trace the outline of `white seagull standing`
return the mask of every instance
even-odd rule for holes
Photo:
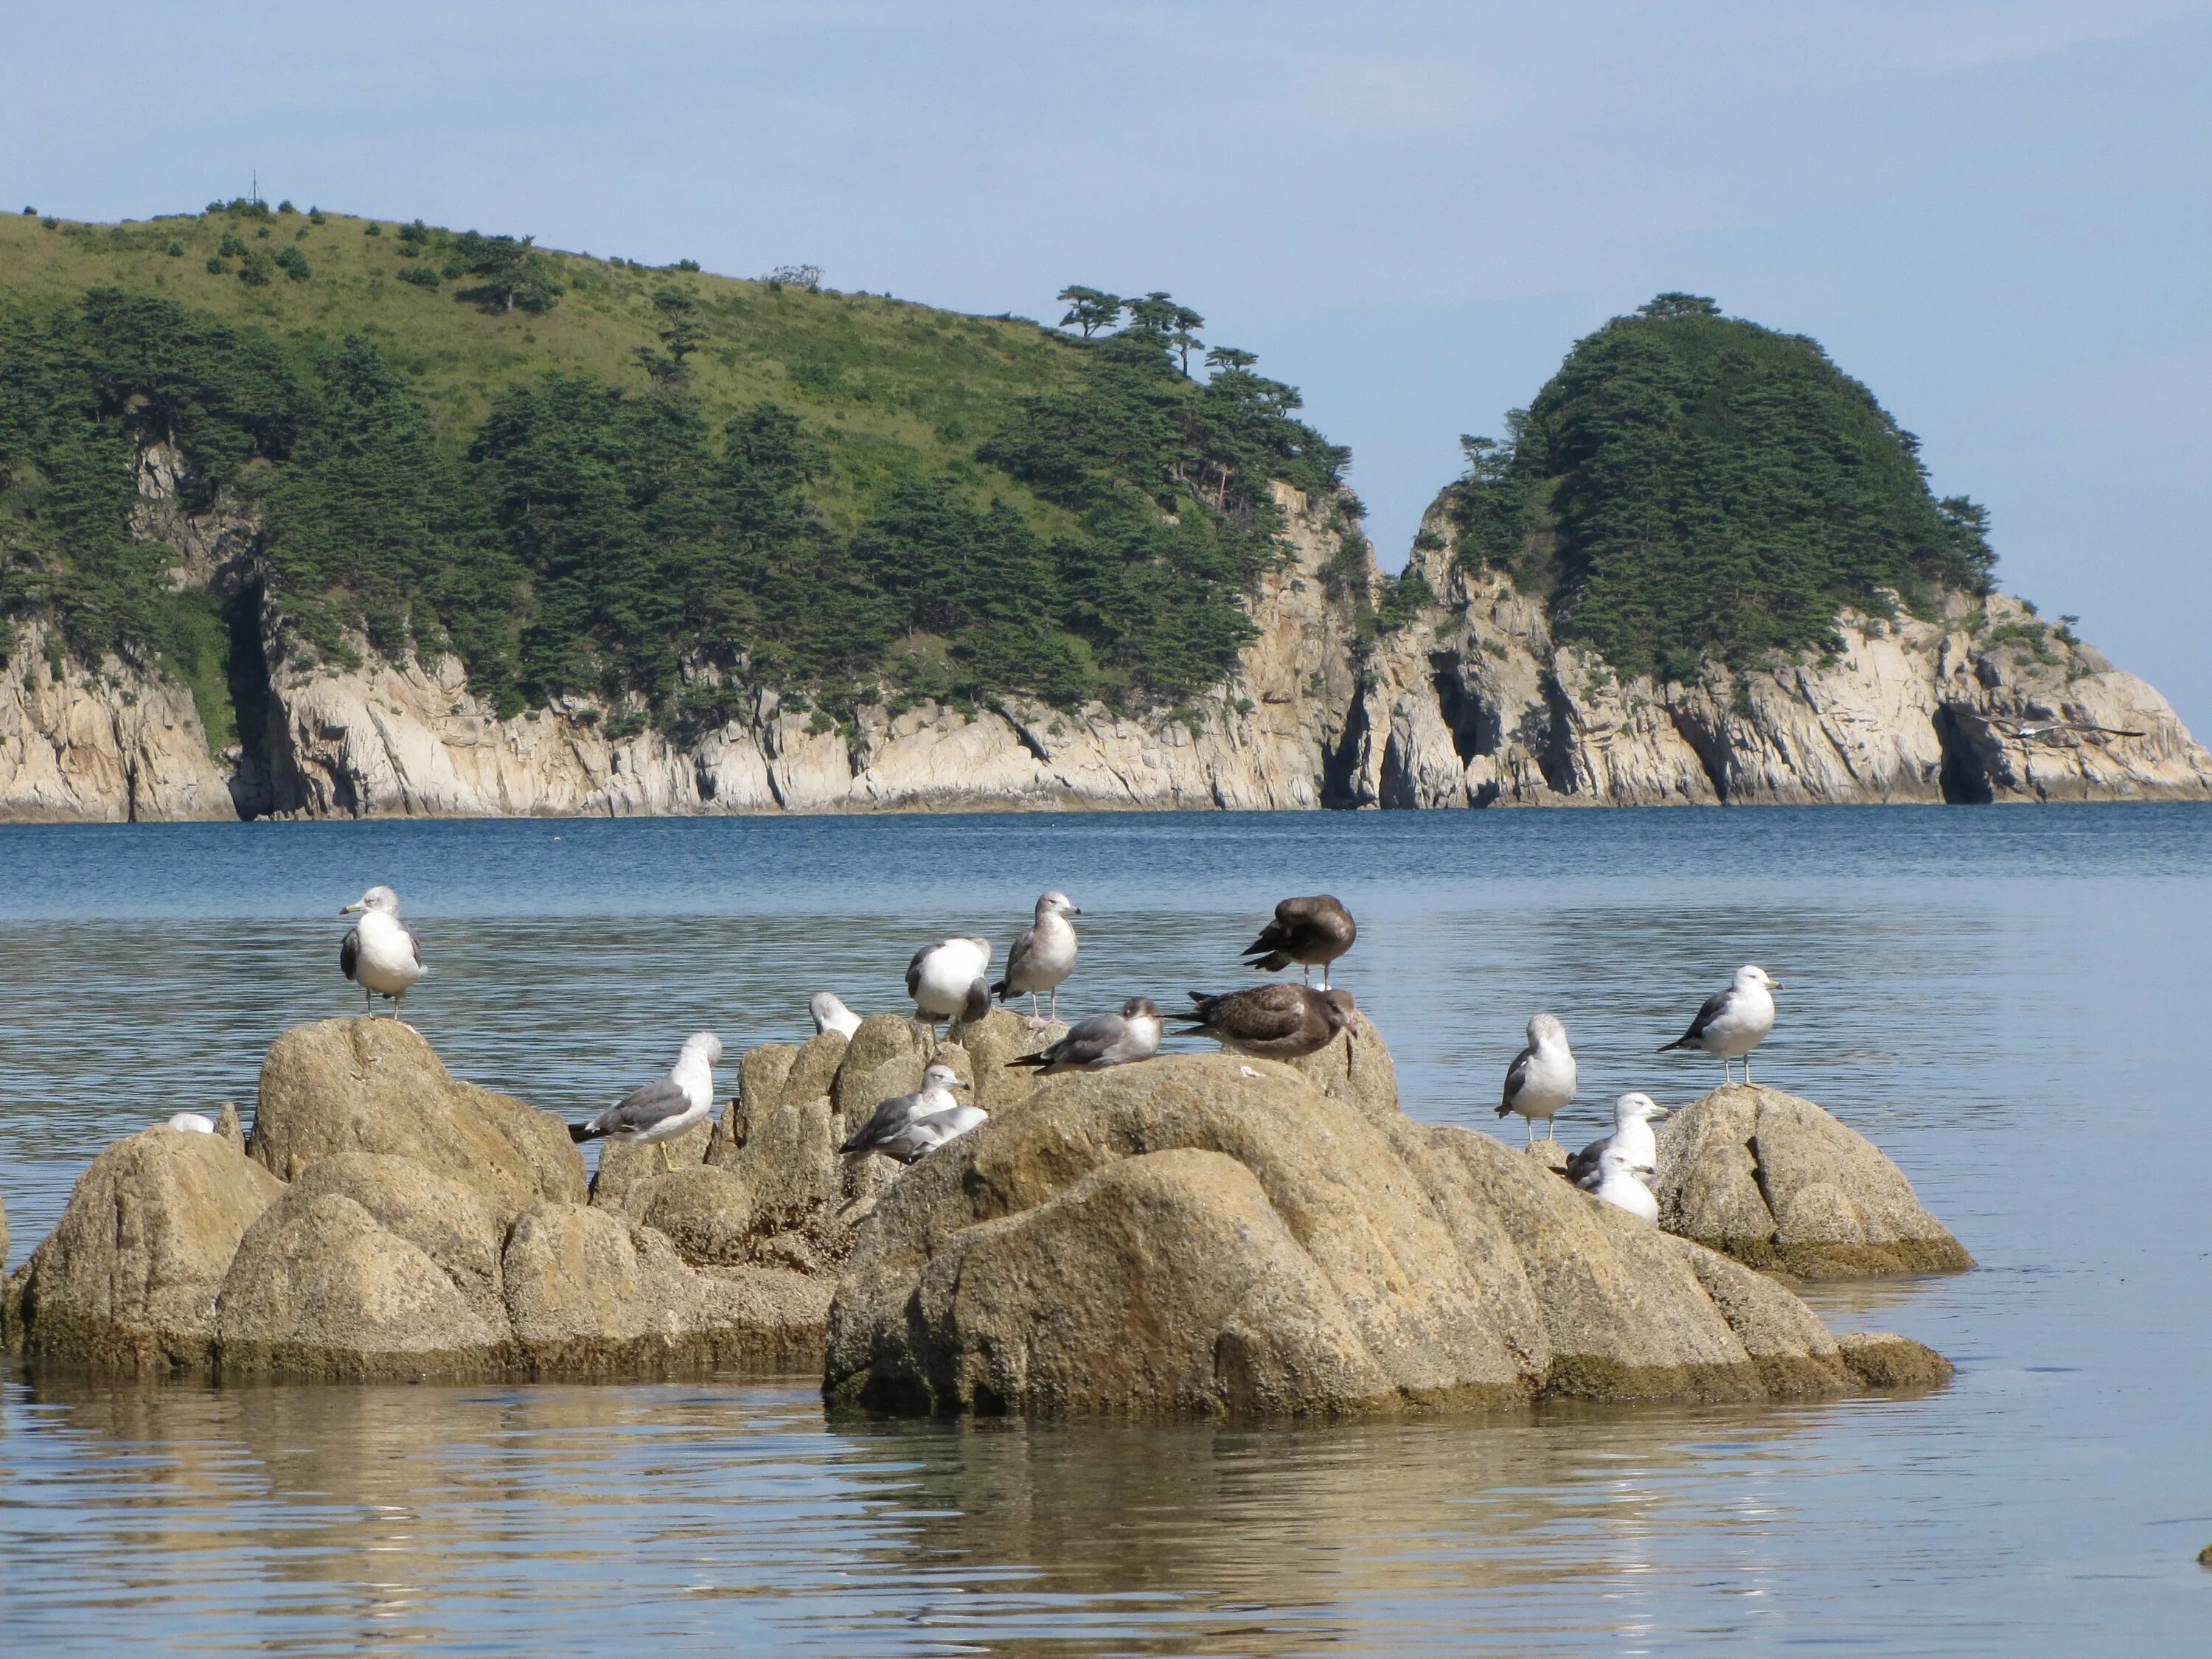
[[[838,1147],[842,1155],[857,1157],[878,1152],[908,1165],[938,1146],[986,1121],[987,1115],[981,1108],[959,1102],[954,1091],[969,1088],[948,1066],[933,1063],[925,1072],[921,1088],[915,1092],[881,1102],[866,1123]]]
[[[986,976],[994,947],[987,939],[957,936],[924,946],[915,953],[907,972],[906,988],[934,1038],[939,1021],[951,1018],[980,1018],[990,1010],[990,994]]]
[[[1587,1190],[1595,1190],[1600,1180],[1601,1158],[1609,1149],[1617,1149],[1627,1156],[1632,1165],[1656,1168],[1656,1144],[1650,1121],[1668,1115],[1668,1111],[1646,1093],[1631,1092],[1619,1096],[1614,1104],[1614,1131],[1611,1135],[1596,1139],[1570,1157],[1565,1173],[1569,1180]]]
[[[1025,994],[1030,1000],[1030,1016],[1033,1027],[1041,1026],[1036,1000],[1041,993],[1051,994],[1051,1019],[1057,1019],[1057,990],[1074,969],[1079,954],[1078,935],[1068,918],[1083,914],[1066,894],[1056,890],[1042,894],[1035,903],[1033,925],[1017,936],[1010,948],[1005,977],[991,987],[992,993],[1004,1002]]]
[[[1530,1145],[1534,1143],[1534,1121],[1540,1118],[1547,1121],[1547,1137],[1551,1136],[1554,1115],[1573,1100],[1577,1086],[1577,1068],[1564,1024],[1553,1014],[1540,1012],[1530,1018],[1527,1027],[1528,1044],[1510,1066],[1497,1115],[1520,1114],[1526,1121]]]
[[[849,1038],[858,1030],[861,1018],[852,1011],[835,992],[823,991],[816,994],[811,1000],[810,1010],[817,1035],[834,1030]]]
[[[688,1038],[674,1066],[665,1077],[643,1085],[586,1123],[569,1127],[573,1143],[605,1138],[633,1145],[659,1145],[663,1171],[672,1170],[665,1143],[706,1119],[713,1105],[713,1066],[722,1059],[723,1048],[716,1034],[702,1030]]]
[[[1730,987],[1711,996],[1701,1006],[1684,1036],[1657,1051],[1696,1050],[1723,1059],[1724,1086],[1734,1081],[1728,1061],[1739,1055],[1744,1060],[1744,1083],[1750,1084],[1749,1053],[1767,1036],[1776,1021],[1776,1007],[1771,993],[1784,988],[1755,963],[1740,967]]]
[[[411,929],[399,920],[399,899],[392,887],[380,884],[368,889],[360,899],[341,908],[340,915],[359,913],[361,920],[341,941],[340,964],[345,976],[362,988],[371,1015],[375,997],[381,995],[392,1000],[396,1018],[404,995],[425,973],[418,939]]]
[[[1651,1166],[1637,1164],[1627,1152],[1610,1148],[1601,1156],[1595,1195],[1601,1200],[1620,1208],[1656,1227],[1659,1218],[1658,1202],[1644,1182],[1656,1172]]]

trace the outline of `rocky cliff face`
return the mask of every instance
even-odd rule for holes
[[[40,624],[19,628],[0,678],[0,818],[120,820],[279,816],[491,816],[1049,808],[1217,809],[2212,798],[2212,763],[2156,691],[2001,595],[1980,607],[1960,599],[1941,623],[1846,616],[1834,659],[1674,686],[1620,681],[1598,659],[1552,641],[1543,605],[1497,575],[1459,569],[1444,518],[1433,513],[1413,557],[1437,601],[1378,639],[1359,622],[1381,591],[1373,562],[1345,570],[1343,531],[1324,510],[1285,489],[1290,558],[1263,580],[1250,605],[1258,632],[1228,681],[1187,709],[1137,718],[1095,705],[1069,711],[1015,697],[972,713],[931,703],[867,706],[846,726],[763,688],[740,718],[684,744],[652,730],[617,738],[581,699],[501,720],[453,657],[396,665],[362,647],[358,668],[304,662],[255,579],[251,522],[221,511],[195,519],[177,506],[173,460],[156,449],[142,463],[140,530],[177,550],[176,581],[222,593],[233,611],[238,746],[216,756],[191,693],[159,674],[114,661],[85,665],[52,647]],[[2144,732],[2141,738],[2008,736],[1999,721],[2055,718]]]

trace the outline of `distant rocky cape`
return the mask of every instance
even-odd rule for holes
[[[844,727],[763,686],[749,696],[743,716],[684,743],[653,731],[610,736],[604,712],[580,700],[500,720],[454,658],[393,664],[362,646],[358,669],[288,661],[283,617],[264,604],[256,663],[232,674],[245,738],[226,755],[214,753],[190,690],[130,664],[76,662],[35,623],[19,626],[0,679],[0,819],[45,821],[936,811],[1018,808],[1225,809],[1978,802],[2212,799],[2212,760],[2157,691],[2004,595],[1953,599],[1941,620],[1843,615],[1837,653],[1738,674],[1716,665],[1690,685],[1620,678],[1597,657],[1553,639],[1545,606],[1500,574],[1461,568],[1448,515],[1432,509],[1411,557],[1435,601],[1379,635],[1371,622],[1386,580],[1366,554],[1348,561],[1328,514],[1285,489],[1291,555],[1249,602],[1257,633],[1227,682],[1187,709],[1144,716],[1008,697],[986,708],[866,706]],[[171,459],[154,451],[141,469],[142,531],[177,548],[179,582],[252,592],[251,526],[179,510]],[[2010,737],[1999,723],[2054,719],[2140,732],[2141,737]]]

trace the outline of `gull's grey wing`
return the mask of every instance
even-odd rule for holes
[[[926,945],[916,951],[909,963],[906,975],[906,989],[910,999],[918,994],[922,962],[937,947],[933,945]]]
[[[883,1148],[884,1145],[915,1120],[923,1095],[918,1092],[890,1098],[881,1103],[863,1126],[838,1147],[841,1154],[858,1153]]]
[[[1511,1111],[1514,1102],[1526,1082],[1534,1054],[1533,1047],[1524,1047],[1511,1064],[1506,1076],[1497,1115],[1502,1117]]]
[[[1687,1042],[1702,1038],[1708,1026],[1723,1014],[1734,992],[1731,988],[1714,994],[1706,1000],[1696,1014],[1682,1041]]]
[[[1066,1035],[1046,1051],[1048,1069],[1064,1069],[1095,1063],[1127,1036],[1127,1023],[1118,1013],[1107,1013],[1088,1018],[1069,1030]]]
[[[360,951],[360,937],[358,927],[348,930],[342,941],[339,958],[342,972],[349,981],[355,979]]]
[[[1033,926],[1023,930],[1015,939],[1009,948],[1004,977],[991,988],[998,995],[1010,997],[1023,994],[1018,985],[1019,977],[1028,967],[1036,950],[1036,931]]]
[[[690,1103],[681,1088],[670,1078],[663,1078],[638,1088],[592,1121],[591,1127],[603,1133],[617,1135],[641,1133],[686,1110]]]
[[[1594,1190],[1600,1178],[1599,1161],[1613,1138],[1608,1135],[1590,1143],[1579,1152],[1570,1156],[1565,1173],[1570,1181],[1587,1190]]]
[[[418,938],[411,927],[402,922],[399,926],[409,944],[414,963],[418,968],[422,966],[422,961]]]

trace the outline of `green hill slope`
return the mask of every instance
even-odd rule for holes
[[[1619,672],[1688,681],[1710,659],[1745,666],[1772,653],[1826,648],[1842,607],[1880,611],[1885,588],[1922,608],[1940,588],[1985,589],[1992,564],[1984,512],[1966,498],[1934,499],[1912,438],[1811,340],[1721,316],[1711,300],[1668,294],[1582,340],[1528,409],[1510,416],[1509,440],[1466,439],[1470,475],[1447,494],[1463,556],[1508,569],[1523,589],[1548,596],[1558,635],[1593,646]]]
[[[1169,703],[1219,675],[1249,629],[1237,600],[1274,555],[1270,477],[1325,494],[1347,458],[1296,419],[1297,394],[1255,374],[1244,353],[1214,353],[1210,377],[1188,373],[1198,319],[1159,295],[1106,308],[1082,341],[1018,319],[973,318],[893,301],[542,251],[510,240],[233,202],[200,215],[104,228],[23,216],[0,220],[0,616],[49,617],[76,651],[159,659],[197,684],[220,684],[228,603],[271,606],[288,651],[342,659],[359,633],[387,654],[450,647],[508,710],[573,692],[605,700],[625,721],[711,722],[751,683],[811,687],[834,708],[866,690],[959,698],[1020,688],[1058,698]],[[174,551],[135,532],[137,457],[164,442],[182,456],[184,506],[252,526],[250,595],[171,592]]]

